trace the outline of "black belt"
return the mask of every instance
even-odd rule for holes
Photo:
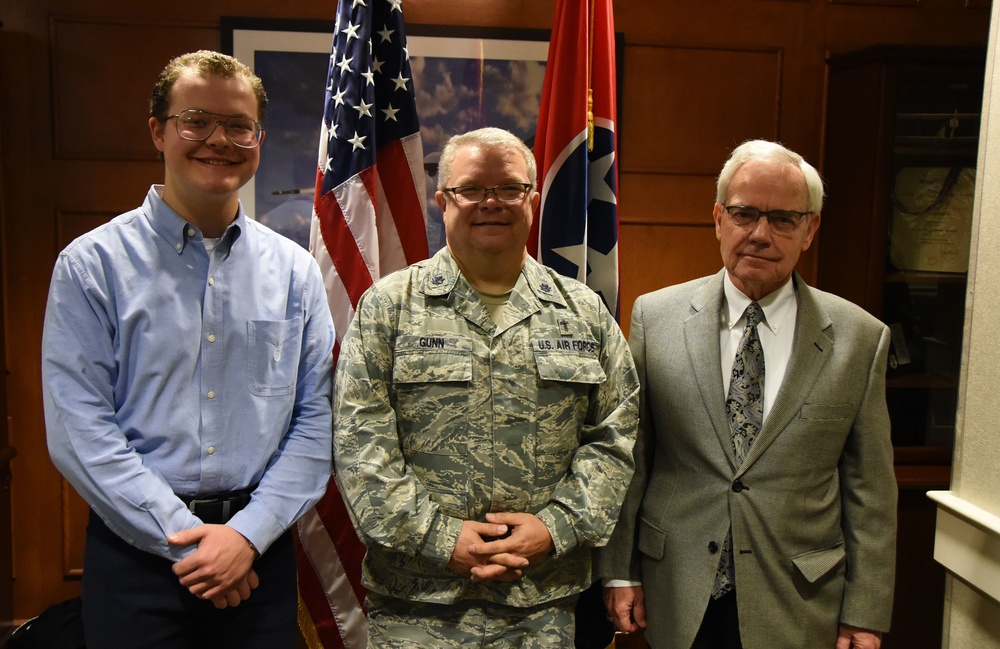
[[[249,490],[211,495],[187,497],[183,496],[178,496],[193,514],[207,524],[225,524],[238,512],[244,508],[251,500],[252,489]]]

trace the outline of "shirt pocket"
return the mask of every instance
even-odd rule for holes
[[[289,320],[275,321],[252,320],[248,322],[248,386],[251,393],[257,396],[281,396],[293,394],[295,389],[302,337],[302,318],[294,318]]]
[[[534,354],[539,376],[543,381],[592,385],[601,384],[606,380],[606,376],[596,354],[587,354],[556,351],[540,351],[536,343]]]
[[[393,386],[400,446],[408,466],[444,514],[465,519],[469,517],[469,459],[466,444],[468,408],[468,393],[473,374],[471,349],[418,350],[397,348],[393,368]]]
[[[430,351],[401,350],[397,348],[394,358],[392,385],[392,396],[401,446],[404,453],[420,452],[450,455],[464,452],[464,438],[469,412],[469,393],[473,375],[473,362],[471,350],[457,349]]]
[[[472,491],[469,483],[470,469],[470,459],[463,444],[452,444],[434,451],[411,450],[404,453],[407,465],[428,494],[431,500],[437,504],[443,513],[449,516],[465,519],[471,518],[470,495]]]
[[[829,421],[853,418],[857,409],[854,405],[849,403],[841,404],[804,403],[800,410],[800,418],[813,421]]]
[[[606,381],[606,376],[598,359],[594,356],[569,353],[538,352],[536,348],[535,357],[538,379],[535,418],[540,427],[538,454],[557,453],[577,448],[579,441],[578,433],[584,423],[597,387]]]
[[[606,381],[606,375],[596,355],[568,352],[540,351],[536,343],[535,356],[538,380],[534,419],[537,423],[537,433],[535,437],[535,478],[537,486],[544,489],[557,483],[567,472],[574,453],[580,444],[580,436],[598,386]]]

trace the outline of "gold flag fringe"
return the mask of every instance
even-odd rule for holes
[[[324,649],[314,623],[306,605],[302,598],[301,593],[298,593],[298,623],[301,634],[304,639],[308,649]]]

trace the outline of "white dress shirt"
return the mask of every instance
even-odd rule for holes
[[[791,355],[797,314],[797,300],[793,282],[790,278],[784,285],[757,301],[764,313],[764,320],[757,327],[765,358],[765,377],[762,421],[765,421],[778,393]],[[724,302],[721,311],[720,334],[721,366],[724,394],[728,393],[735,356],[746,322],[745,311],[751,300],[735,287],[727,272],[724,279]]]

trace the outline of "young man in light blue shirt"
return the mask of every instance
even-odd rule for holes
[[[295,647],[296,580],[290,526],[322,496],[331,470],[331,366],[334,331],[319,270],[307,251],[248,218],[236,195],[259,165],[266,97],[258,77],[234,58],[205,50],[173,59],[161,74],[153,92],[149,122],[152,138],[165,163],[165,183],[151,187],[142,206],[77,239],[60,254],[54,270],[45,317],[42,370],[48,443],[53,462],[91,506],[84,563],[83,611],[88,647]]]

